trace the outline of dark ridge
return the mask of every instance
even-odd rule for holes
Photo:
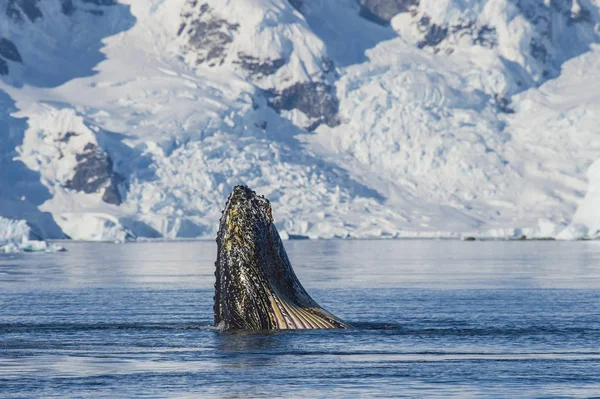
[[[11,41],[5,38],[0,38],[0,55],[6,59],[12,61],[22,63],[22,58],[15,44]]]
[[[239,65],[248,72],[252,75],[265,76],[271,75],[277,72],[285,63],[285,59],[281,58],[276,59],[272,60],[269,59],[265,60],[260,60],[259,58],[248,55],[242,53],[238,53],[238,60],[234,61],[234,63]]]

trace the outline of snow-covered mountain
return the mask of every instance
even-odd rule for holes
[[[0,217],[27,221],[31,234],[39,238],[103,239],[213,237],[224,201],[234,184],[246,184],[272,200],[276,222],[282,234],[314,237],[527,236],[570,238],[596,237],[600,228],[600,215],[594,209],[600,177],[600,89],[600,0],[324,0],[0,0]]]

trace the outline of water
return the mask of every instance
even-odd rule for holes
[[[215,249],[214,242],[107,244],[65,243],[69,253],[0,255],[0,397],[20,398],[107,397],[136,397],[155,398],[216,397],[235,398],[258,397],[346,398],[359,397],[462,398],[569,398],[600,397],[600,242],[339,241],[296,241],[285,243],[299,279],[316,301],[357,328],[349,331],[310,331],[235,333],[221,333],[211,328]]]

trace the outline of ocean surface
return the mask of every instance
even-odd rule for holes
[[[130,397],[169,398],[600,398],[600,242],[484,242],[393,240],[387,241],[290,241],[285,244],[298,277],[311,296],[324,307],[356,327],[347,331],[220,332],[211,327],[216,243],[199,241],[116,244],[92,243],[64,243],[68,253],[0,255],[0,398]]]

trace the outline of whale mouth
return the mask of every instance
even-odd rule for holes
[[[349,328],[348,324],[321,308],[308,294],[297,279],[273,221],[270,202],[245,186],[235,186],[227,202],[221,218],[217,238],[218,251],[215,276],[214,319],[215,326],[221,329],[250,329],[254,330],[285,329],[316,329]]]

